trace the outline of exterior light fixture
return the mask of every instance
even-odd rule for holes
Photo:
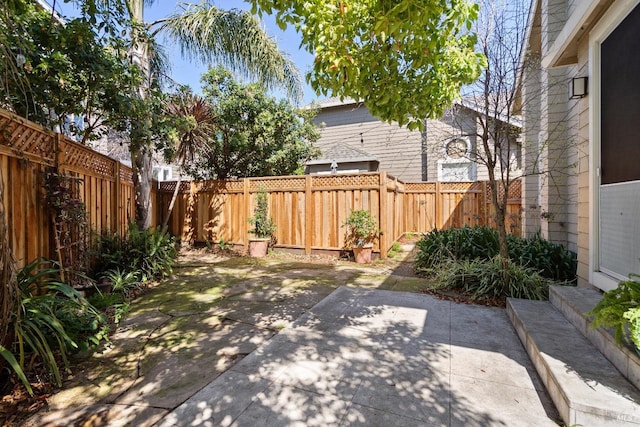
[[[331,166],[331,174],[336,174],[337,172],[338,166],[338,162],[337,164],[336,160],[332,160]]]
[[[577,99],[585,97],[587,95],[587,91],[588,77],[577,77],[571,79],[570,84],[570,99]]]

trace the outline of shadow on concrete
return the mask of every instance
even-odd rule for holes
[[[264,346],[245,358],[166,417],[160,425],[290,425],[298,423],[302,425],[531,425],[552,424],[544,410],[550,404],[544,394],[541,403],[539,381],[531,378],[528,360],[515,336],[500,337],[502,331],[490,330],[480,336],[481,328],[510,327],[502,310],[482,307],[461,307],[423,295],[344,288],[339,289]],[[491,359],[492,354],[505,354],[504,360],[516,360],[508,366],[509,372],[501,372],[500,360]],[[481,320],[489,320],[499,317],[498,325],[483,325]]]
[[[38,425],[105,425],[124,420],[126,425],[152,425],[175,407],[160,425],[289,425],[298,423],[306,425],[515,425],[540,425],[542,415],[556,417],[552,406],[503,310],[438,301],[426,295],[343,287],[324,299],[340,285],[371,283],[370,288],[396,288],[399,276],[391,274],[381,281],[373,271],[351,266],[294,262],[271,263],[241,258],[210,264],[177,269],[175,278],[166,281],[134,303],[132,313],[114,337],[114,349],[93,361],[94,383],[81,389],[94,394],[98,405],[66,408],[60,413],[40,414],[30,420]],[[108,392],[98,392],[107,382]]]

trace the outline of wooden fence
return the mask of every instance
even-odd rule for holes
[[[252,215],[257,192],[262,188],[268,192],[270,213],[276,224],[276,246],[308,254],[323,251],[339,251],[344,248],[345,230],[342,225],[353,208],[370,210],[383,232],[374,250],[384,257],[394,241],[406,232],[425,232],[431,229],[491,224],[492,210],[490,204],[488,182],[460,183],[444,183],[432,182],[404,183],[382,172],[377,173],[248,178],[229,181],[182,182],[173,213],[169,220],[169,231],[185,240],[193,242],[227,243],[247,247],[250,227],[247,220]],[[512,233],[520,234],[520,182],[515,182],[510,191],[508,214],[509,227]],[[165,182],[160,184],[157,197],[160,212],[166,212],[175,188],[176,182]]]
[[[0,109],[0,177],[3,181],[4,197],[2,201],[8,227],[8,241],[19,266],[38,257],[55,258],[50,213],[45,207],[43,187],[44,174],[48,168],[58,168],[58,172],[78,179],[78,196],[85,203],[90,229],[99,233],[107,231],[124,232],[135,214],[134,192],[131,169],[115,160],[94,151],[89,148],[6,111]]]
[[[170,231],[186,241],[219,243],[223,242],[247,247],[250,228],[247,219],[252,215],[258,190],[263,187],[269,194],[270,213],[277,225],[276,238],[278,247],[307,254],[326,251],[334,252],[344,249],[345,230],[342,225],[353,208],[371,210],[382,232],[375,249],[383,257],[396,239],[406,232],[422,232],[437,228],[456,227],[491,223],[488,183],[404,183],[382,172],[378,173],[249,178],[231,181],[188,182],[181,185],[179,197],[169,222]],[[136,213],[131,169],[108,157],[6,111],[0,109],[0,175],[4,190],[2,201],[8,230],[7,240],[20,266],[38,257],[55,258],[51,215],[44,203],[44,176],[48,168],[56,168],[58,172],[78,179],[78,198],[85,203],[90,230],[97,232],[124,232]],[[176,182],[164,182],[152,195],[153,211],[152,224],[159,224],[167,210]],[[520,233],[520,183],[516,182],[512,188],[508,211],[511,232]]]

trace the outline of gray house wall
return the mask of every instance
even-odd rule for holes
[[[404,181],[438,181],[439,162],[450,162],[445,155],[445,146],[451,139],[462,138],[470,142],[472,153],[477,149],[478,126],[474,112],[465,107],[457,106],[448,110],[440,120],[425,120],[425,131],[411,131],[396,124],[388,124],[372,116],[364,105],[356,103],[323,107],[313,122],[320,127],[321,136],[315,145],[322,150],[326,150],[339,142],[365,151],[380,162],[379,169],[388,173]],[[473,167],[475,180],[488,180],[488,173],[486,167],[476,163]]]
[[[361,162],[340,162],[337,171],[338,173],[367,172],[378,172],[378,166],[375,162],[363,161]],[[324,174],[331,173],[331,163],[325,163],[323,164],[314,164],[306,166],[305,174]]]
[[[524,148],[525,180],[523,199],[523,233],[529,236],[539,232],[547,239],[563,245],[574,252],[578,252],[578,187],[581,147],[581,136],[579,130],[579,100],[569,100],[568,88],[571,78],[576,76],[587,66],[583,59],[582,64],[556,68],[525,67],[523,83]],[[530,36],[528,49],[532,56],[544,57],[555,42],[575,5],[573,1],[561,0],[549,0],[538,5],[538,14],[533,21],[534,29]]]
[[[594,285],[604,290],[614,288],[618,279],[601,269],[599,257],[606,256],[605,250],[600,248],[602,214],[598,205],[600,188],[598,171],[601,139],[599,134],[601,103],[599,92],[602,87],[597,59],[594,55],[603,35],[615,29],[625,13],[638,6],[638,2],[601,2],[596,9],[585,9],[596,2],[572,0],[536,0],[540,34],[539,38],[530,37],[528,50],[539,50],[544,67],[528,69],[523,82],[525,87],[524,104],[529,110],[524,112],[525,129],[533,128],[539,123],[539,133],[526,131],[526,143],[532,147],[527,153],[529,164],[535,155],[541,154],[543,165],[549,168],[548,174],[526,176],[525,187],[527,192],[525,214],[526,234],[535,233],[535,222],[544,236],[565,245],[578,254],[578,283],[583,286]],[[569,99],[569,84],[572,78],[589,77],[589,92],[582,99]],[[625,243],[633,231],[629,230],[624,235],[610,234],[607,239]],[[537,199],[539,212],[547,213],[542,218],[530,207]],[[596,63],[590,63],[595,57]]]
[[[440,120],[427,120],[425,128],[425,133],[427,142],[425,146],[427,163],[427,181],[438,181],[438,163],[446,160],[445,149],[446,143],[455,138],[461,138],[470,141],[472,153],[476,150],[476,143],[477,127],[476,120],[472,112],[465,108],[454,108],[447,110]],[[488,175],[486,169],[479,165],[474,166],[476,180],[486,179]]]
[[[387,124],[372,116],[365,106],[357,104],[324,108],[313,121],[320,127],[321,136],[315,145],[322,150],[326,150],[336,144],[341,143],[365,151],[380,162],[379,169],[388,173],[395,177],[404,181],[423,181],[423,171],[422,134],[417,131],[411,131],[396,124]]]

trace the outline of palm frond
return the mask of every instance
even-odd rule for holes
[[[294,101],[300,101],[302,86],[300,73],[294,63],[284,52],[280,51],[274,39],[268,36],[261,26],[260,21],[247,12],[236,10],[222,10],[206,2],[198,4],[181,3],[182,10],[158,22],[161,29],[166,31],[170,38],[179,44],[182,54],[185,58],[206,63],[217,63],[226,67],[244,77],[254,77],[267,88],[283,87]]]
[[[178,125],[178,130],[179,140],[176,149],[175,157],[182,166],[187,162],[193,161],[196,153],[206,151],[209,138],[214,134],[214,115],[210,106],[205,100],[198,96],[190,93],[180,93],[165,103],[165,109],[168,115],[172,116]]]

